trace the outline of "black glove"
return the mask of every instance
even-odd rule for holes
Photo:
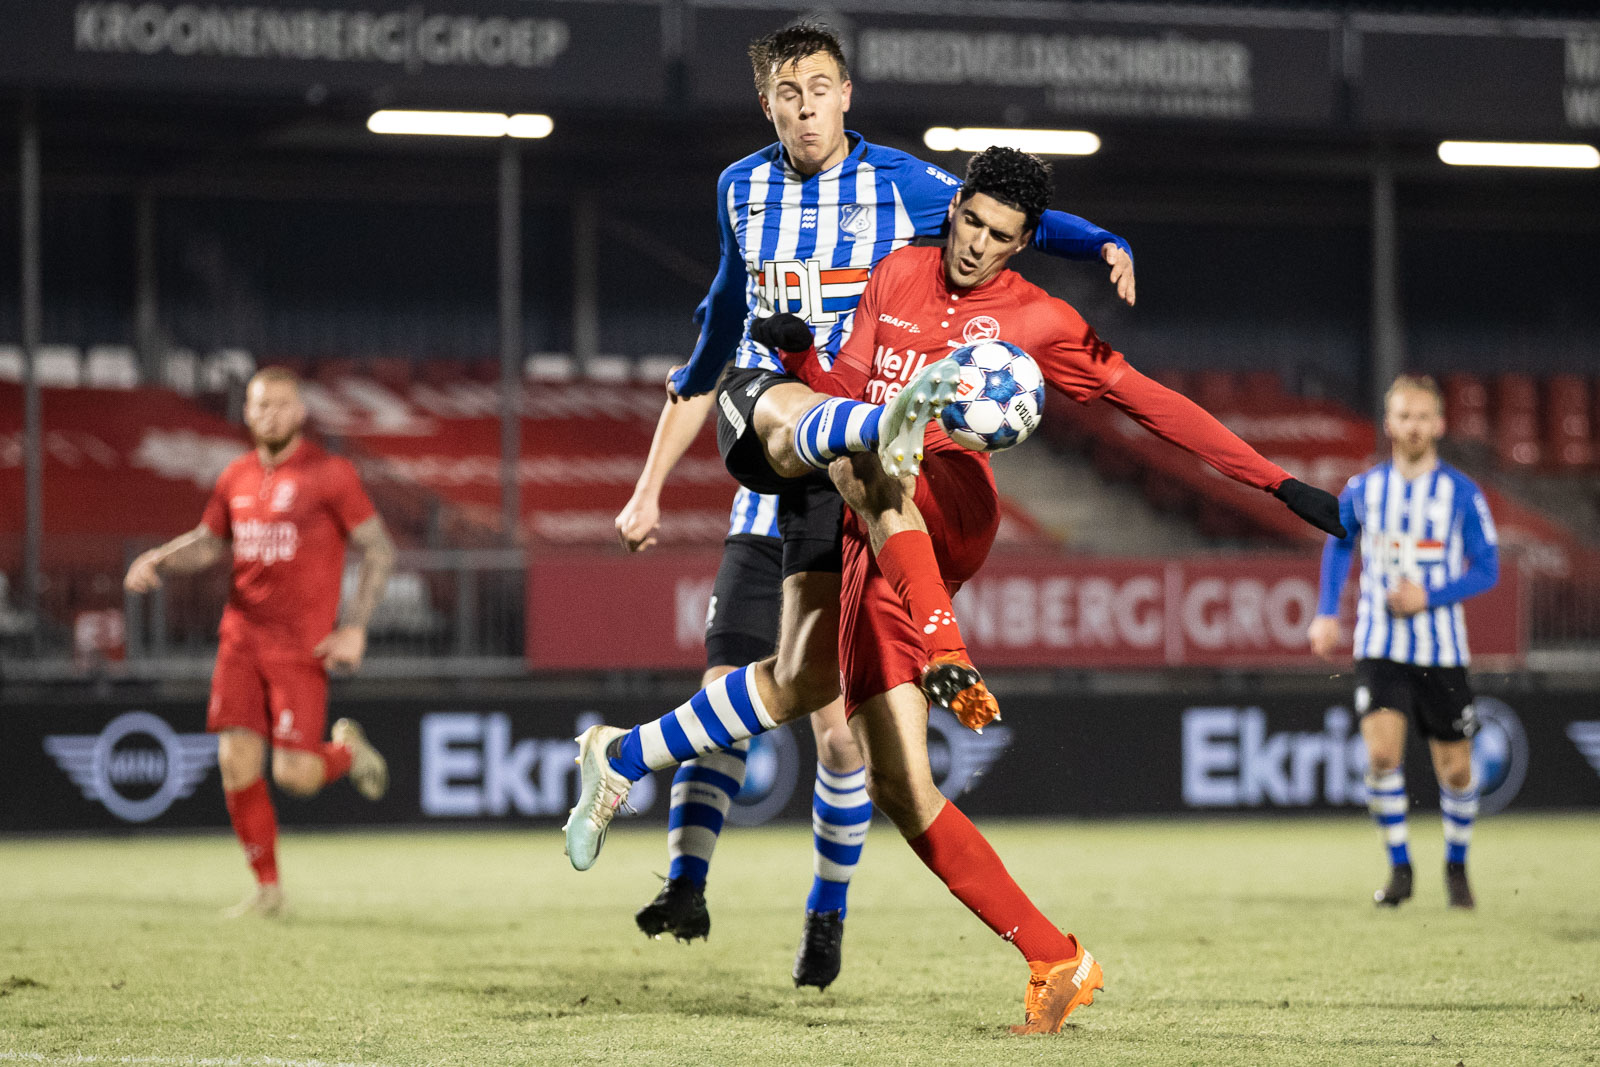
[[[771,349],[789,352],[805,352],[815,344],[811,329],[804,320],[791,313],[781,313],[756,320],[750,327],[749,332],[751,339]]]
[[[1293,478],[1288,478],[1272,491],[1274,496],[1281,500],[1298,516],[1312,525],[1339,538],[1346,538],[1347,532],[1339,518],[1339,501],[1334,495]]]

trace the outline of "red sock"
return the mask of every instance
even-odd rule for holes
[[[276,884],[278,880],[275,851],[277,828],[275,813],[265,780],[260,778],[240,791],[225,791],[225,801],[235,833],[243,848],[248,861],[260,885]]]
[[[910,617],[921,635],[930,658],[941,653],[956,653],[970,662],[966,647],[954,615],[949,592],[940,573],[929,534],[920,530],[905,530],[890,536],[875,556],[879,570],[905,603]]]
[[[1029,962],[1066,960],[1077,954],[1078,947],[1073,936],[1060,931],[1041,913],[1011,877],[989,843],[954,804],[947,802],[927,831],[909,843],[919,857],[971,911],[1003,939],[1013,942]]]
[[[353,757],[350,748],[342,743],[326,742],[321,747],[320,754],[324,763],[324,785],[339,779],[349,772]]]

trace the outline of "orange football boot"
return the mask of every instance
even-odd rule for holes
[[[949,708],[964,726],[980,733],[985,725],[1001,717],[997,701],[974,666],[959,652],[944,652],[935,655],[922,672],[920,687],[932,704]]]
[[[1010,1028],[1013,1034],[1053,1034],[1059,1032],[1067,1016],[1079,1007],[1093,1003],[1095,990],[1105,988],[1102,968],[1092,955],[1078,943],[1078,953],[1071,958],[1056,962],[1029,962],[1031,973],[1025,996],[1025,1023]]]

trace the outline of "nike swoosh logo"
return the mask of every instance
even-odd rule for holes
[[[759,205],[750,205],[748,211],[748,215],[752,217],[762,213],[766,210],[766,206],[763,204]]]

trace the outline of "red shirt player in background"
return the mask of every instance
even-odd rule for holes
[[[1072,935],[1062,933],[1031,903],[982,836],[934,784],[925,741],[929,663],[938,664],[940,650],[962,647],[949,596],[984,563],[998,527],[1000,502],[987,456],[962,449],[931,421],[924,437],[921,478],[883,476],[917,472],[916,457],[874,454],[846,431],[882,403],[891,406],[882,419],[897,418],[899,393],[935,410],[948,399],[957,368],[944,354],[971,341],[1000,337],[1033,354],[1047,382],[1082,404],[1104,397],[1155,434],[1197,455],[1238,481],[1272,492],[1306,520],[1328,531],[1339,529],[1336,498],[1288,477],[1191,401],[1138,373],[1068,305],[1004,268],[1026,244],[1053,186],[1044,163],[1012,149],[992,148],[974,157],[951,209],[947,247],[907,247],[879,262],[862,297],[852,333],[829,371],[822,370],[814,352],[784,352],[786,368],[813,388],[843,398],[819,405],[823,418],[801,417],[796,432],[800,452],[831,462],[830,473],[846,502],[839,658],[850,724],[866,757],[871,797],[957,898],[1025,955],[1031,972],[1021,1033],[1052,1032],[1102,984],[1101,967]],[[992,699],[964,700],[945,701],[970,728],[980,729],[998,710]],[[772,322],[772,335],[793,334],[789,349],[808,344],[803,324]]]
[[[233,566],[207,714],[207,730],[219,734],[219,762],[229,817],[258,882],[255,890],[227,914],[279,916],[285,907],[276,865],[276,816],[262,773],[270,742],[273,782],[294,795],[308,797],[348,773],[355,787],[370,800],[380,799],[389,784],[386,764],[352,719],[335,722],[331,741],[323,742],[329,670],[358,670],[366,648],[366,629],[394,563],[394,545],[347,459],[331,455],[302,435],[307,415],[294,374],[270,367],[256,374],[248,384],[244,417],[255,447],[223,471],[197,528],[136,558],[125,579],[125,589],[140,594],[161,586],[162,576],[204,570],[232,550]],[[347,540],[362,553],[357,590],[342,623],[336,624]]]

